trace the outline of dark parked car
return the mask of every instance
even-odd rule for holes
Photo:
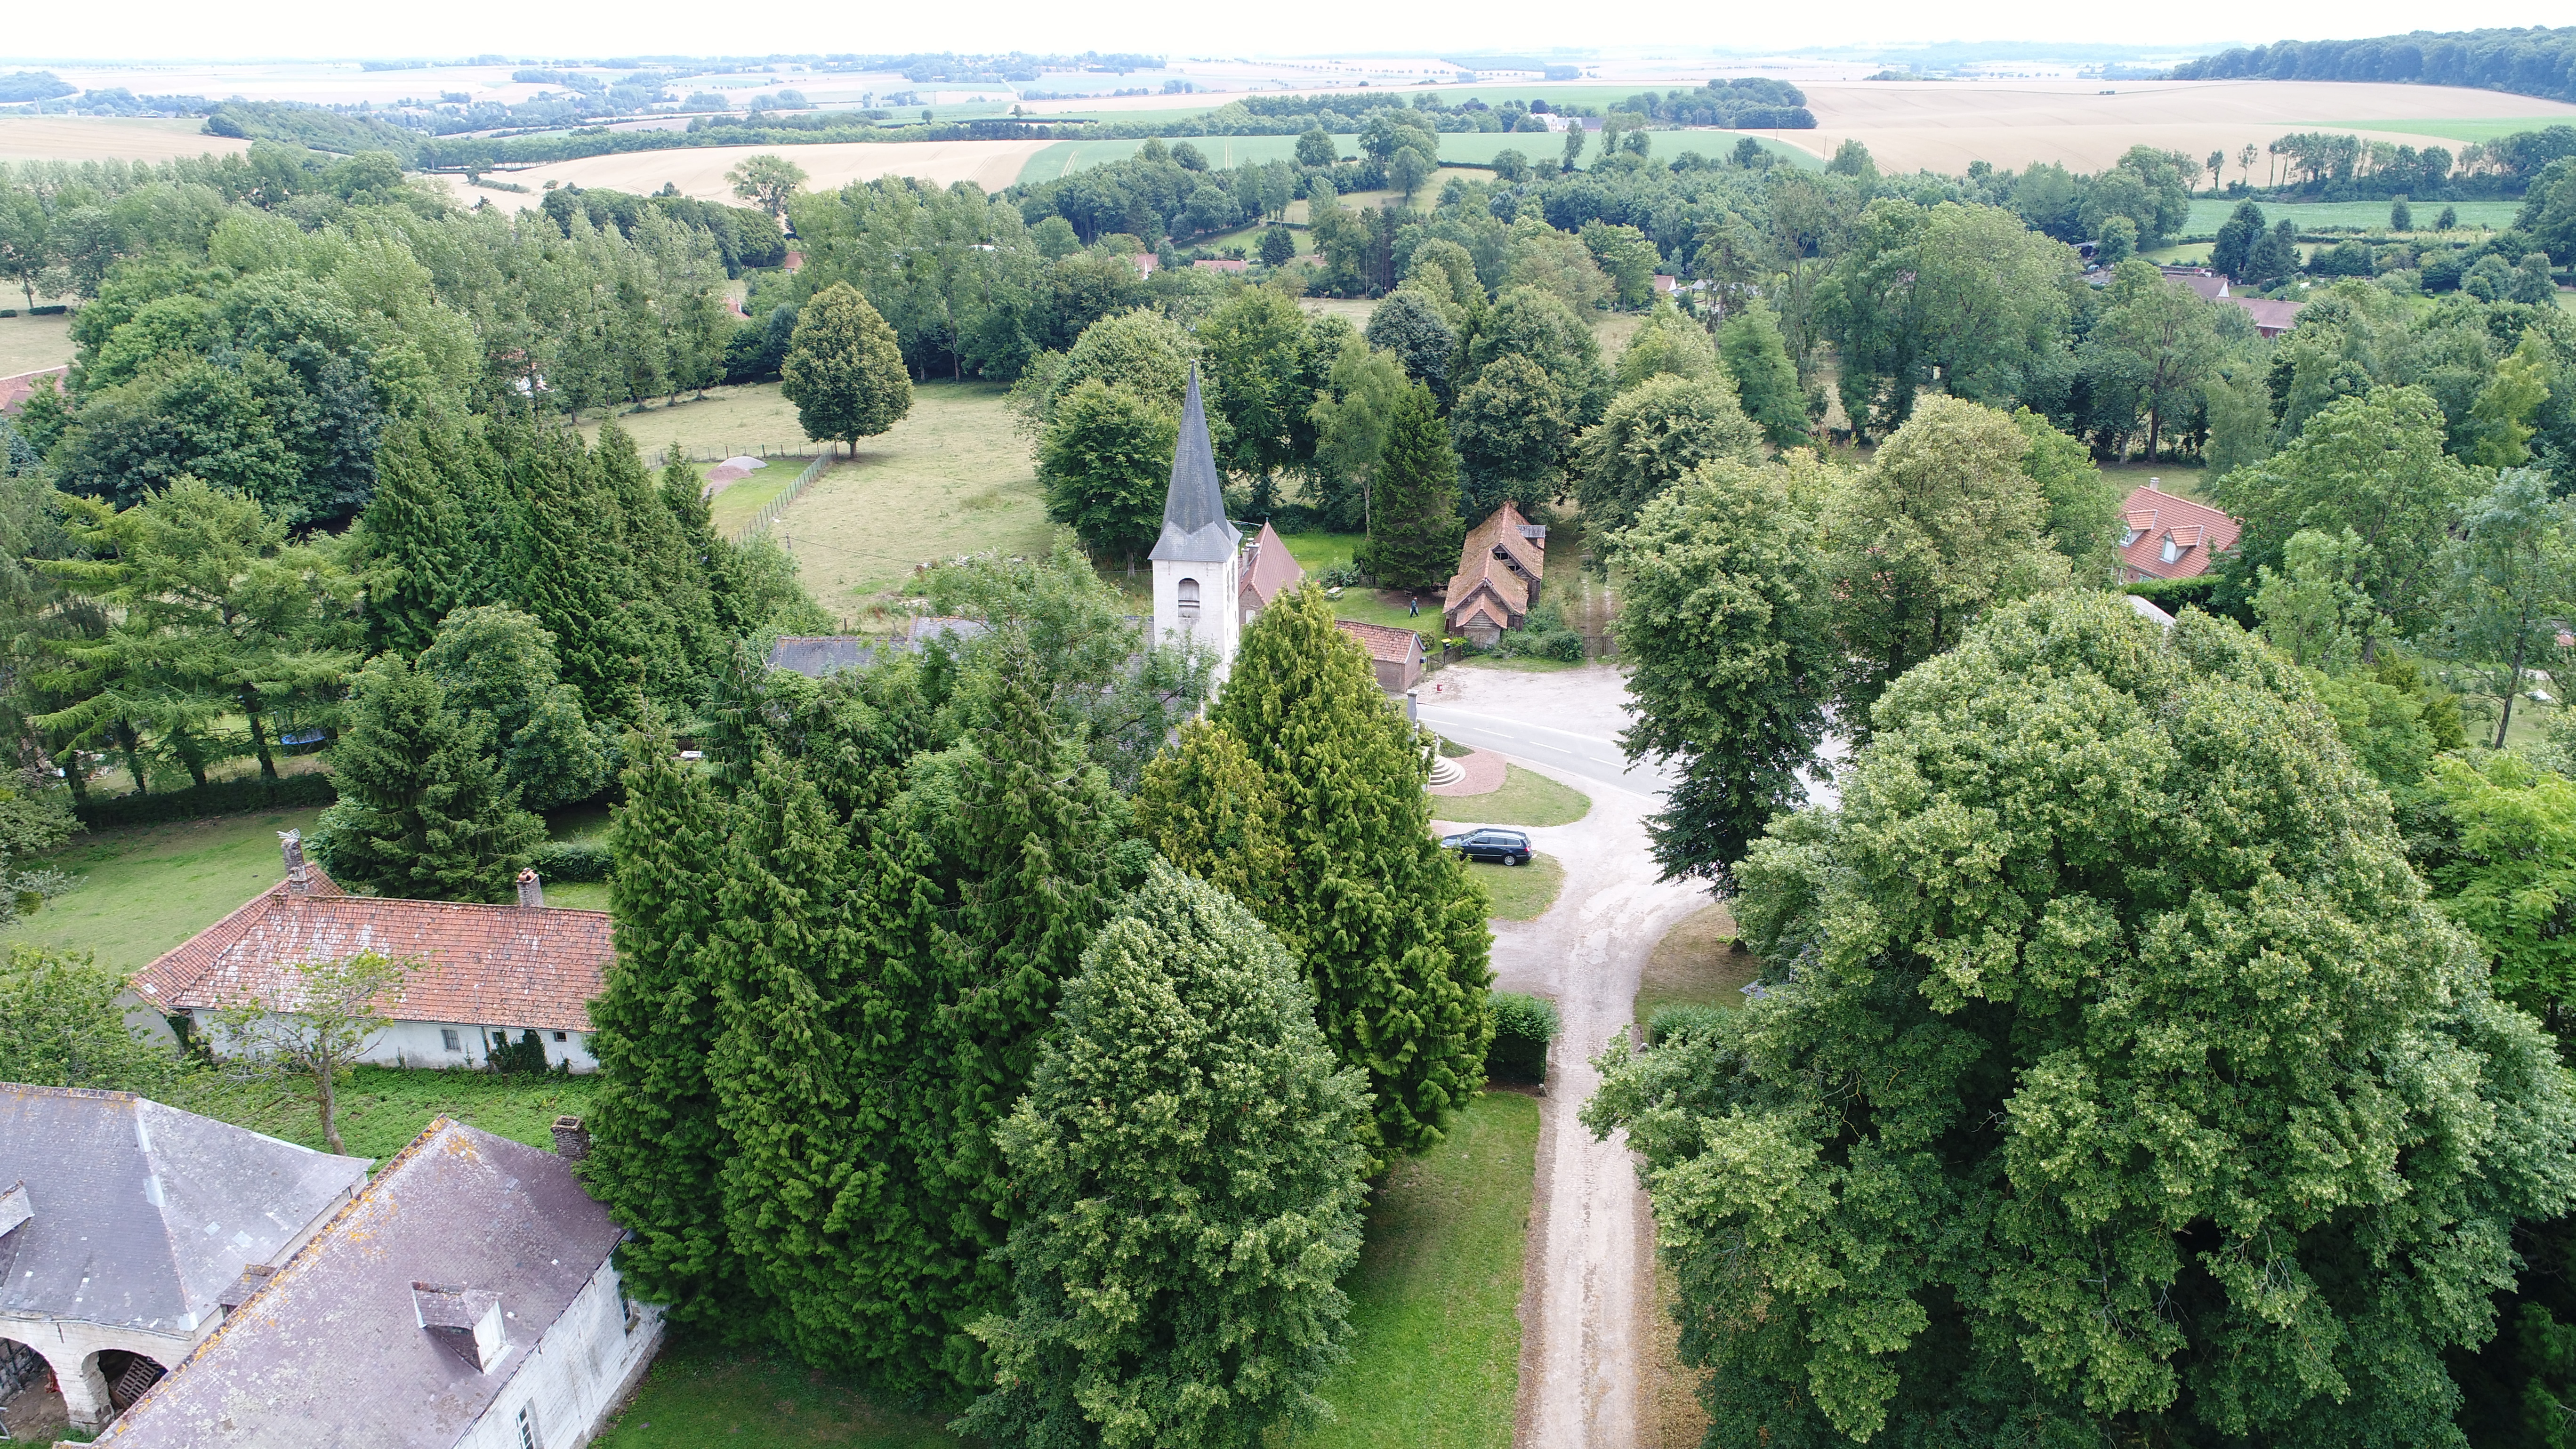
[[[1516,830],[1488,828],[1444,837],[1441,843],[1444,848],[1458,851],[1462,859],[1492,861],[1512,866],[1526,865],[1532,857],[1532,848],[1526,834]]]

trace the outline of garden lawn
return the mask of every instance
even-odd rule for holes
[[[806,588],[827,610],[846,616],[912,589],[916,564],[989,551],[1012,555],[1043,553],[1052,541],[1028,440],[1016,430],[1000,384],[933,383],[916,386],[911,413],[888,433],[861,442],[855,460],[843,462],[808,487],[770,531],[797,556]]]
[[[835,1449],[953,1449],[961,1442],[944,1432],[945,1415],[920,1415],[877,1409],[828,1374],[807,1369],[786,1355],[735,1354],[686,1341],[669,1343],[648,1370],[637,1392],[592,1442],[599,1449],[701,1449],[726,1443],[792,1449],[802,1446],[831,1446]]]
[[[26,300],[23,293],[0,290],[0,307],[21,311],[21,316],[0,319],[0,376],[10,376],[66,364],[72,360],[75,349],[68,335],[70,315],[25,316]]]
[[[1431,797],[1434,817],[1463,824],[1538,827],[1565,825],[1584,818],[1593,803],[1582,793],[1551,778],[1516,765],[1508,765],[1504,784],[1498,790],[1480,795]]]
[[[349,1154],[374,1159],[379,1167],[442,1113],[483,1131],[552,1151],[551,1125],[557,1116],[585,1114],[596,1087],[596,1076],[505,1076],[477,1069],[426,1070],[360,1066],[342,1085],[337,1099],[340,1131]],[[204,1074],[171,1098],[174,1105],[319,1150],[324,1147],[317,1112],[306,1099],[280,1099],[272,1088],[226,1082]]]
[[[1760,970],[1761,960],[1748,952],[1734,952],[1735,924],[1724,906],[1711,904],[1673,926],[1658,943],[1642,973],[1633,1008],[1633,1019],[1642,1025],[1659,1008],[1669,1005],[1715,1005],[1732,1009],[1744,1005],[1742,989]]]
[[[1277,1441],[1304,1449],[1507,1449],[1513,1442],[1521,1331],[1515,1312],[1522,1288],[1540,1112],[1535,1098],[1495,1091],[1478,1096],[1450,1125],[1447,1137],[1424,1154],[1398,1162],[1374,1189],[1360,1262],[1342,1285],[1352,1298],[1350,1357],[1318,1391],[1338,1415],[1335,1423]]]
[[[1490,902],[1489,918],[1514,921],[1533,920],[1546,912],[1561,890],[1565,874],[1562,862],[1547,854],[1537,853],[1526,866],[1514,867],[1485,862],[1466,862],[1466,871],[1484,887]]]
[[[285,876],[277,833],[291,829],[311,830],[319,810],[299,809],[81,832],[41,864],[81,877],[77,888],[31,912],[0,935],[0,940],[95,954],[100,964],[133,973],[209,926]]]

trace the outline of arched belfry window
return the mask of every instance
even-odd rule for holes
[[[1178,610],[1185,616],[1194,617],[1198,612],[1200,605],[1200,586],[1198,581],[1192,578],[1183,578],[1177,582]]]

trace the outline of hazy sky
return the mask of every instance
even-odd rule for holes
[[[2323,9],[2216,11],[2190,19],[2158,19],[2131,8],[1997,0],[1965,6],[1929,6],[1914,0],[1850,0],[1830,6],[1590,7],[1553,0],[1481,0],[1477,3],[1387,4],[1372,0],[1300,0],[1286,4],[1075,3],[999,0],[900,5],[793,0],[734,6],[665,0],[448,0],[433,5],[284,0],[221,7],[196,0],[125,0],[108,5],[17,6],[2,45],[18,57],[107,59],[519,55],[701,54],[1115,49],[1175,55],[1287,55],[1398,49],[1658,46],[1787,49],[1915,40],[2018,38],[2192,46],[2201,41],[2265,41],[2280,34],[2230,29],[2237,21],[2294,27],[2284,32],[2304,39],[2383,34],[2434,24],[2446,29],[2564,23],[2566,0],[2468,0],[2429,12],[2416,0],[2356,0]]]

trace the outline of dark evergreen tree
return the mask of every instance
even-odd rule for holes
[[[716,988],[721,1031],[707,1066],[730,1151],[721,1171],[727,1233],[754,1289],[773,1309],[773,1333],[810,1363],[850,1364],[866,1357],[842,1264],[870,1224],[843,1220],[838,1211],[843,1192],[864,1159],[851,1135],[855,1048],[843,1030],[859,943],[849,915],[846,842],[818,792],[793,764],[765,751],[738,809],[716,931],[725,943]]]
[[[1461,865],[1440,849],[1428,820],[1426,739],[1387,706],[1364,650],[1338,629],[1321,590],[1310,583],[1266,610],[1248,634],[1211,719],[1245,746],[1279,799],[1287,866],[1262,918],[1300,959],[1318,996],[1321,1026],[1343,1062],[1368,1072],[1381,1143],[1389,1155],[1418,1152],[1440,1138],[1442,1121],[1483,1087],[1483,1056],[1491,1036],[1486,899]],[[1213,869],[1205,858],[1175,862],[1201,875]]]
[[[602,486],[577,435],[539,436],[522,430],[501,441],[504,478],[520,518],[513,583],[518,603],[555,634],[564,680],[579,691],[592,718],[622,722],[636,719],[651,675],[649,626],[634,610],[633,571],[621,554],[618,500]]]
[[[415,423],[394,428],[377,454],[377,490],[359,525],[366,556],[368,642],[377,650],[412,656],[427,647],[441,619],[463,600],[478,571],[472,558],[470,527],[450,476],[460,450],[453,438],[434,434]]]
[[[379,657],[356,677],[332,760],[341,800],[317,824],[317,849],[333,877],[387,896],[497,902],[514,894],[514,878],[544,839],[543,822],[518,807],[517,796],[494,759],[488,719],[451,709],[437,680],[391,655]]]
[[[723,1029],[713,968],[733,817],[703,775],[676,761],[667,736],[636,735],[629,742],[624,804],[613,818],[610,898],[619,958],[592,1010],[591,1050],[600,1062],[600,1087],[587,1116],[593,1145],[579,1172],[630,1235],[618,1252],[619,1266],[636,1297],[662,1305],[674,1321],[721,1333],[750,1331],[766,1317],[727,1230],[721,1180],[734,1146],[719,1117],[719,1097],[708,1070]]]
[[[997,1360],[996,1384],[960,1426],[997,1446],[1075,1446],[1148,1443],[1168,1449],[1251,1449],[1272,1427],[1320,1418],[1314,1387],[1342,1356],[1348,1300],[1334,1281],[1356,1261],[1366,1189],[1368,1103],[1362,1075],[1339,1067],[1315,1025],[1313,997],[1278,941],[1226,893],[1156,862],[1147,881],[1092,943],[1043,1047],[1030,1090],[999,1133],[1016,1189],[1008,1253],[1016,1284],[1015,1311],[976,1326]]]
[[[1420,588],[1446,581],[1456,570],[1465,527],[1459,515],[1458,463],[1432,393],[1417,382],[1399,400],[1389,420],[1385,443],[1369,487],[1368,536],[1362,546],[1361,566],[1390,588]]]

